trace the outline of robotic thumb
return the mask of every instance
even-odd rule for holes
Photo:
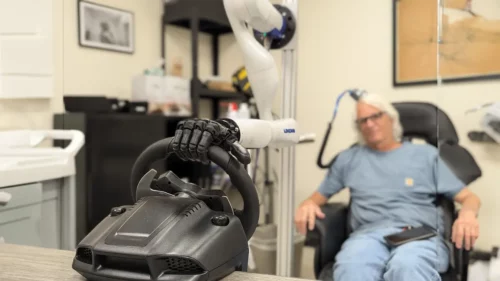
[[[232,153],[242,164],[247,165],[251,162],[251,158],[249,153],[247,149],[245,149],[242,145],[237,142],[232,142],[230,148],[231,146],[231,151]]]

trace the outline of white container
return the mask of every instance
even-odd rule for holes
[[[253,236],[249,241],[250,249],[252,253],[253,263],[255,266],[255,270],[248,270],[253,273],[276,275],[277,243],[277,226],[273,224],[258,226]],[[293,264],[294,262],[292,277],[300,277],[301,272],[300,271],[302,260],[302,253],[305,241],[305,237],[299,234],[295,234],[294,239],[294,257]]]
[[[132,85],[132,96],[131,100],[134,101],[159,102],[164,100],[165,93],[164,95],[165,88],[163,78],[162,76],[145,75],[141,75],[133,78]]]
[[[159,105],[163,105],[161,107],[166,115],[187,116],[191,115],[192,111],[191,108],[192,104],[191,99],[191,87],[189,79],[173,76],[140,75],[133,78],[132,85],[132,101],[143,101]],[[176,110],[169,110],[169,108],[174,108],[175,106]]]
[[[238,111],[237,104],[233,102],[230,102],[228,106],[227,116],[226,117],[230,119],[238,119],[239,117]]]
[[[250,119],[251,117],[249,107],[247,103],[241,103],[238,112],[238,117],[241,119]]]

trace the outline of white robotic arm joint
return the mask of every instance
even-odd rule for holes
[[[243,54],[248,77],[261,119],[235,119],[239,132],[241,145],[246,148],[262,148],[268,146],[280,148],[293,145],[298,143],[300,139],[295,119],[273,120],[271,109],[280,81],[276,64],[268,49],[259,42],[255,37],[264,35],[264,39],[271,39],[285,46],[291,39],[295,31],[295,18],[289,9],[279,6],[275,7],[267,0],[224,0],[224,6],[234,34]],[[255,34],[249,30],[248,26],[256,30]]]

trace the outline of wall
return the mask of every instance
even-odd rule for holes
[[[93,2],[133,12],[135,24],[135,50],[133,54],[122,53],[82,47],[78,44],[78,28],[77,1],[64,1],[64,48],[63,52],[64,62],[64,95],[103,95],[111,97],[130,98],[131,94],[131,80],[133,76],[141,73],[145,69],[157,63],[161,57],[161,20],[162,10],[161,1],[157,0],[148,1],[126,0],[121,1],[105,0],[99,0]]]
[[[496,81],[461,83],[443,86],[426,86],[394,88],[392,84],[392,1],[372,1],[366,0],[340,1],[316,0],[314,1],[299,1],[300,32],[297,116],[303,131],[317,133],[317,141],[313,144],[304,144],[297,147],[297,163],[296,189],[296,201],[297,205],[314,191],[326,174],[326,170],[320,170],[315,163],[328,120],[332,117],[335,100],[340,92],[347,88],[360,87],[383,94],[389,99],[395,101],[409,101],[414,100],[434,102],[442,108],[454,122],[462,143],[474,156],[483,170],[483,177],[471,186],[472,190],[478,194],[484,204],[479,219],[481,226],[481,235],[477,242],[478,247],[488,249],[493,245],[500,245],[499,227],[496,218],[500,213],[500,207],[497,203],[500,193],[498,188],[500,164],[500,146],[471,143],[466,135],[469,130],[479,129],[479,114],[464,116],[465,110],[477,104],[497,100],[500,95],[500,82]],[[354,133],[351,126],[354,112],[353,102],[346,97],[343,101],[331,135],[328,147],[325,153],[325,161],[354,142]],[[348,198],[348,192],[344,191],[331,200],[345,202]]]

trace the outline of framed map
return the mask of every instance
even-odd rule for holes
[[[437,78],[439,73],[443,83],[484,79],[500,79],[500,7],[497,0],[393,0],[393,85],[398,86],[437,83]]]

